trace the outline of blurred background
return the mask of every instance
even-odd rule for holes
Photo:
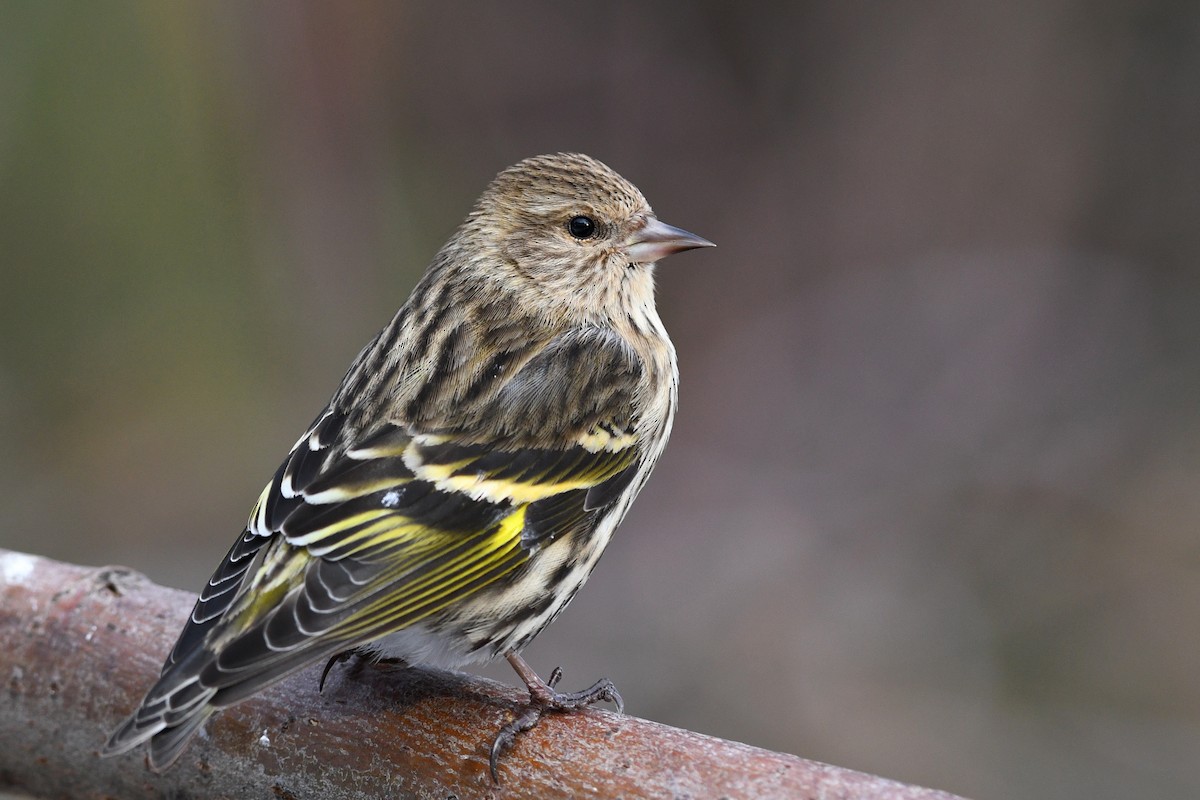
[[[1200,265],[1200,5],[1177,2],[1051,0],[1019,4],[702,3],[379,3],[4,4],[0,28],[0,545],[87,564],[126,563],[167,584],[197,590],[234,537],[266,480],[362,346],[385,323],[494,173],[525,156],[564,149],[592,153],[637,183],[663,219],[713,239],[719,248],[672,258],[659,269],[660,310],[681,354],[681,402],[673,443],[585,591],[526,655],[543,674],[561,663],[572,688],[611,676],[635,715],[980,798],[1200,797]],[[488,673],[514,684],[506,665]]]

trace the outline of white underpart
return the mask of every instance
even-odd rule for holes
[[[400,659],[411,665],[425,665],[449,669],[453,669],[485,659],[487,654],[467,654],[455,647],[452,639],[418,623],[369,643],[363,647],[370,655],[382,658]]]

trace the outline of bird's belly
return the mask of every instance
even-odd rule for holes
[[[454,635],[452,631],[442,630],[422,623],[418,623],[375,640],[361,647],[368,655],[383,659],[399,659],[410,665],[424,665],[448,669],[455,669],[487,658],[482,654],[469,652],[469,643],[460,636]]]

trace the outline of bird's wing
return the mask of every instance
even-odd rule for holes
[[[643,452],[635,432],[633,404],[638,364],[622,343],[610,336],[582,337],[575,333],[552,340],[517,370],[480,395],[476,408],[424,414],[422,422],[382,422],[346,440],[351,415],[330,406],[300,439],[259,498],[246,529],[205,587],[159,681],[134,719],[113,737],[109,750],[120,750],[211,706],[223,706],[242,699],[304,664],[426,619],[520,569],[542,544],[593,524],[597,515],[619,497],[636,473]]]

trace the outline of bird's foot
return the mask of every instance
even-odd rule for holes
[[[517,654],[511,653],[507,658],[526,684],[529,692],[529,702],[518,716],[499,731],[490,749],[489,767],[493,781],[499,784],[498,765],[499,756],[514,743],[518,735],[534,728],[547,712],[569,713],[601,701],[613,702],[619,714],[624,711],[623,701],[613,682],[606,678],[581,691],[567,693],[555,691],[555,687],[562,678],[562,669],[557,667],[551,672],[549,679],[544,681]]]

